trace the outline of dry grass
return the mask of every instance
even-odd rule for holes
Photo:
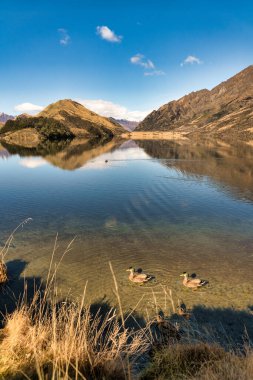
[[[158,380],[188,378],[198,372],[203,364],[213,362],[216,360],[220,360],[225,354],[222,348],[214,345],[201,343],[195,344],[177,344],[155,351],[150,365],[140,378],[143,380],[160,379]]]
[[[4,262],[0,261],[0,285],[4,284],[7,280],[8,279],[7,276],[7,270],[6,266]]]
[[[75,378],[100,379],[105,378],[130,379],[134,362],[147,348],[148,343],[144,331],[134,332],[124,328],[118,320],[113,309],[103,316],[99,312],[93,317],[88,306],[84,309],[82,301],[79,305],[73,303],[63,302],[45,307],[43,299],[35,298],[33,304],[29,307],[23,304],[11,315],[7,316],[5,327],[2,333],[0,348],[0,376],[10,379],[17,378],[21,374],[26,374],[27,378],[52,379],[64,379]]]
[[[193,344],[178,344],[166,347],[160,350],[155,351],[150,364],[141,376],[141,380],[177,380],[179,379],[196,380],[252,380],[253,376],[253,355],[252,351],[248,351],[245,355],[237,355],[232,352],[227,352],[218,345],[203,343],[197,343]]]
[[[57,244],[56,240],[45,288],[35,290],[33,298],[29,303],[25,293],[21,302],[13,313],[5,316],[4,328],[0,331],[0,379],[38,379],[43,380],[50,379],[54,380],[73,379],[131,379],[136,361],[149,348],[150,344],[148,329],[141,329],[137,331],[125,327],[125,321],[132,315],[123,315],[116,277],[110,263],[120,315],[117,314],[115,308],[111,308],[105,313],[100,309],[92,313],[90,305],[85,305],[85,289],[82,299],[78,302],[72,302],[66,299],[62,301],[58,300],[55,278],[61,259],[56,266],[53,262]],[[65,251],[62,257],[71,249],[71,242]]]
[[[206,366],[203,367],[191,380],[244,380],[252,380],[253,376],[253,355],[252,351],[248,351],[245,356],[242,356],[231,353],[226,354],[222,360],[215,361]]]

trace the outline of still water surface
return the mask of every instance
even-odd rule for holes
[[[75,143],[55,155],[35,156],[26,153],[12,154],[2,147],[0,151],[0,205],[1,225],[0,244],[4,243],[10,232],[25,218],[30,217],[34,220],[18,232],[8,255],[9,262],[22,262],[19,276],[46,278],[56,235],[58,233],[58,246],[56,258],[60,257],[68,243],[75,237],[71,251],[65,256],[58,272],[58,283],[63,292],[69,291],[72,296],[79,296],[88,280],[87,296],[91,301],[105,299],[113,303],[114,297],[112,289],[113,283],[108,264],[111,260],[118,281],[124,309],[134,307],[140,298],[144,296],[142,305],[153,305],[154,293],[158,304],[162,306],[165,297],[160,285],[172,289],[175,300],[182,299],[190,306],[194,304],[245,307],[252,304],[253,242],[253,148],[245,145],[233,146],[219,142],[191,143],[160,141],[130,141],[118,143],[109,142],[102,147],[88,148]],[[128,283],[126,268],[130,266],[140,267],[157,277],[154,282],[141,287]],[[196,292],[183,288],[179,274],[185,270],[210,281],[208,286]]]

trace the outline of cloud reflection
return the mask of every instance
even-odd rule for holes
[[[39,157],[28,157],[30,158],[25,158],[20,160],[20,165],[27,168],[32,169],[34,169],[45,165],[48,163],[43,158]]]
[[[127,160],[128,161],[135,160],[148,159],[150,158],[147,153],[146,153],[141,149],[137,147],[131,147],[133,148],[124,149],[120,149],[100,155],[100,156],[92,160],[87,162],[81,169],[84,170],[90,169],[101,170],[107,169],[115,165],[125,165]],[[117,161],[121,161],[117,163]]]

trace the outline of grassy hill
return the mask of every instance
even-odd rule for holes
[[[119,135],[124,131],[123,127],[118,124],[87,109],[77,102],[70,100],[61,100],[51,104],[35,117],[27,115],[22,115],[13,120],[8,120],[0,129],[0,140],[4,141],[9,144],[32,148],[48,140],[53,141],[71,139],[75,137],[90,139],[110,139],[115,135]]]
[[[120,134],[125,131],[122,126],[117,123],[99,115],[89,110],[77,102],[68,99],[66,100],[61,100],[55,103],[51,104],[41,112],[37,115],[40,117],[52,118],[60,122],[69,128],[75,136],[85,136],[90,135],[94,136],[113,135]]]

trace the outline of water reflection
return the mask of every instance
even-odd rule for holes
[[[13,145],[3,142],[2,145],[1,156],[4,157],[17,154],[21,157],[26,157],[21,161],[21,165],[30,168],[35,168],[44,165],[46,162],[65,170],[75,170],[83,167],[89,161],[109,151],[113,150],[120,145],[120,140],[114,138],[100,139],[94,138],[96,139],[79,139],[59,141],[46,141],[36,147],[31,148],[18,145]],[[39,157],[41,158],[34,158]]]
[[[56,233],[59,232],[59,247],[66,247],[73,237],[77,236],[70,254],[65,257],[58,277],[61,287],[67,291],[71,287],[74,294],[81,294],[87,279],[89,281],[88,294],[92,300],[112,296],[112,282],[108,262],[112,262],[118,280],[124,307],[133,307],[144,294],[143,302],[150,302],[152,289],[156,292],[157,301],[162,302],[161,284],[172,288],[178,298],[185,300],[189,306],[198,303],[209,305],[237,306],[246,307],[252,292],[252,282],[248,274],[253,268],[252,254],[253,250],[252,227],[253,223],[252,148],[246,145],[227,145],[218,141],[190,142],[168,141],[123,141],[112,139],[101,144],[96,141],[74,140],[65,146],[43,150],[43,155],[6,146],[0,149],[0,156],[9,159],[0,161],[1,184],[0,189],[1,240],[2,244],[16,224],[27,217],[32,217],[34,221],[15,239],[15,246],[9,250],[9,260],[23,260],[27,262],[26,276],[46,277]],[[157,284],[139,288],[129,285],[125,269],[132,265],[141,268],[157,276]],[[187,293],[181,286],[179,274],[185,270],[210,280],[210,287],[200,292]],[[55,254],[60,257],[62,249]],[[233,280],[236,272],[236,285]]]
[[[237,144],[231,145],[222,141],[217,140],[185,141],[155,140],[123,141],[117,138],[103,140],[99,139],[86,140],[88,139],[75,139],[71,141],[47,142],[34,148],[30,148],[4,143],[0,147],[0,157],[6,159],[13,155],[18,154],[21,158],[20,164],[25,167],[33,169],[49,164],[53,165],[65,170],[90,169],[104,169],[109,167],[108,162],[121,161],[132,159],[146,159],[151,158],[158,159],[164,165],[168,167],[173,167],[185,175],[197,176],[197,181],[201,178],[208,177],[214,181],[229,188],[229,190],[239,193],[241,197],[248,199],[252,199],[253,187],[253,147],[246,144]]]
[[[253,199],[253,147],[244,143],[232,145],[227,144],[222,141],[180,141],[150,141],[145,140],[141,141],[137,141],[138,145],[151,157],[162,160],[162,163],[168,167],[172,167],[177,169],[184,175],[197,176],[197,181],[204,177],[208,177],[214,181],[228,187],[231,191],[235,191],[242,197]]]

